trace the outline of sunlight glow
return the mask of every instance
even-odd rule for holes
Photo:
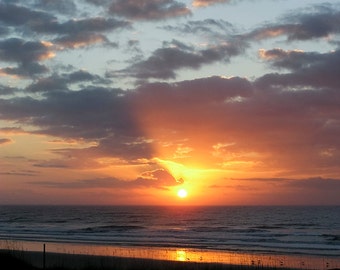
[[[186,198],[188,194],[186,190],[185,189],[181,189],[177,192],[177,196],[181,198]]]

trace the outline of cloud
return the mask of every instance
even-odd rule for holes
[[[1,128],[0,129],[0,134],[23,134],[27,133],[21,128],[15,127],[3,127]]]
[[[155,50],[150,57],[145,60],[140,61],[133,64],[129,67],[119,72],[118,74],[133,76],[140,79],[147,79],[151,78],[164,79],[172,79],[176,78],[176,70],[187,68],[194,69],[198,69],[204,65],[206,65],[221,61],[228,61],[233,56],[240,54],[243,50],[242,44],[234,43],[228,43],[226,42],[215,46],[211,46],[205,49],[195,50],[195,48],[187,46],[175,40],[170,43],[165,43],[165,47]],[[117,73],[112,73],[117,75]]]
[[[300,180],[294,179],[289,179],[287,185],[288,185],[295,188],[302,189],[325,190],[323,191],[334,191],[332,192],[340,191],[340,179],[325,178],[319,177],[312,177],[314,178],[309,178]]]
[[[284,74],[268,74],[257,80],[263,86],[267,87],[268,84],[291,88],[295,88],[299,86],[314,88],[327,87],[332,88],[340,86],[339,81],[337,78],[340,71],[339,67],[340,59],[340,50],[324,53],[313,52],[309,53],[293,51],[285,51],[278,49],[266,51],[261,51],[262,57],[270,61],[271,65],[277,68],[285,68],[293,72],[292,73]]]
[[[31,170],[14,170],[10,171],[0,172],[0,175],[11,176],[18,176],[31,177],[36,176],[40,173],[39,172]]]
[[[144,139],[144,133],[140,128],[135,119],[131,114],[130,102],[127,93],[119,89],[109,89],[97,87],[83,89],[76,91],[70,91],[66,89],[58,89],[65,87],[66,83],[82,80],[92,79],[91,74],[84,72],[76,72],[64,76],[58,80],[54,80],[40,81],[29,89],[32,91],[44,91],[44,97],[39,99],[34,99],[29,97],[13,98],[9,100],[0,100],[0,114],[3,119],[19,121],[22,124],[26,124],[34,126],[36,130],[31,130],[31,134],[40,134],[49,135],[66,139],[73,139],[93,141],[97,141],[97,146],[86,149],[81,152],[82,156],[78,155],[76,150],[68,150],[60,151],[59,154],[70,156],[75,156],[80,159],[88,154],[95,157],[104,156],[113,156],[122,158],[134,163],[135,159],[152,157],[151,153],[150,142]],[[53,161],[44,164],[60,164]]]
[[[74,49],[90,46],[94,44],[101,43],[109,43],[109,41],[104,35],[93,33],[79,33],[81,34],[71,35],[66,35],[61,37],[54,40],[55,43],[59,45],[63,48]]]
[[[16,38],[8,38],[0,41],[0,60],[7,62],[13,62],[18,64],[18,67],[12,68],[14,67],[1,68],[0,73],[8,75],[15,75],[27,77],[47,72],[48,68],[45,66],[38,63],[37,62],[46,60],[54,57],[55,53],[49,44],[44,42],[26,41],[22,39]]]
[[[31,27],[35,25],[41,25],[47,22],[55,20],[55,17],[41,11],[34,11],[26,7],[19,5],[4,3],[0,3],[0,21],[9,26],[20,26]]]
[[[126,189],[152,188],[163,189],[168,189],[168,187],[184,184],[182,179],[177,180],[167,171],[163,169],[156,169],[156,170],[144,172],[141,176],[133,180],[123,180],[115,178],[104,178],[88,179],[80,180],[69,182],[55,182],[51,181],[45,182],[30,182],[28,183],[52,188],[77,189],[99,188]]]
[[[267,204],[277,203],[276,204],[304,205],[323,205],[336,205],[338,200],[338,195],[340,191],[340,178],[325,178],[316,176],[318,177],[300,178],[242,178],[226,179],[227,185],[213,185],[209,188],[224,190],[229,193],[232,192],[237,192],[240,197],[244,195],[248,198],[256,194],[261,194],[254,197],[258,203]]]
[[[61,1],[54,3],[53,1],[41,0],[24,6],[24,4],[16,4],[0,3],[0,23],[7,27],[2,29],[11,29],[11,31],[2,31],[3,35],[9,37],[3,38],[0,42],[0,60],[10,63],[16,63],[17,66],[0,67],[0,75],[27,78],[31,77],[36,78],[41,75],[49,72],[49,68],[40,62],[55,57],[57,52],[67,49],[75,49],[100,44],[116,48],[118,47],[118,43],[112,42],[107,38],[106,34],[118,29],[129,28],[131,23],[125,21],[97,16],[91,17],[72,19],[67,19],[63,21],[52,14],[51,10],[61,12],[69,8],[70,13],[67,12],[62,14],[69,14],[75,11],[75,7],[73,2]],[[38,40],[43,35],[45,40]]]
[[[5,95],[9,95],[14,94],[17,90],[16,88],[8,86],[2,85],[0,83],[0,96]],[[0,70],[0,75],[1,73],[1,68]]]
[[[317,191],[330,192],[335,193],[340,191],[340,179],[334,178],[312,177],[308,178],[303,178],[299,179],[293,178],[251,178],[229,179],[229,181],[236,181],[240,183],[240,186],[242,186],[242,182],[246,182],[248,187],[249,182],[256,183],[265,183],[272,186],[277,188],[282,187],[287,188],[291,190],[304,190],[301,192],[307,193],[310,191]],[[213,186],[217,189],[218,187]],[[218,188],[223,188],[222,186]]]
[[[129,19],[136,20],[161,20],[175,17],[191,15],[191,11],[182,3],[177,1],[171,0],[142,0],[138,1],[130,0],[112,0],[109,8],[109,12],[114,15],[125,17]]]
[[[305,40],[328,37],[332,34],[336,34],[340,33],[340,14],[338,10],[327,4],[320,5],[315,7],[313,12],[306,13],[301,11],[287,15],[280,20],[285,23],[274,24],[270,24],[261,28],[258,28],[246,35],[243,37],[250,40],[255,39],[259,40],[286,35],[288,41]]]
[[[54,20],[44,24],[38,24],[31,27],[36,31],[41,33],[62,34],[67,34],[72,35],[82,33],[91,33],[107,31],[112,30],[123,27],[127,27],[130,25],[128,22],[114,19],[113,18],[93,17],[92,18],[78,19],[72,19],[62,23]]]
[[[216,38],[218,36],[222,39],[226,39],[226,35],[231,33],[235,30],[233,25],[230,23],[226,21],[219,19],[221,20],[211,19],[204,19],[206,20],[193,21],[189,21],[184,24],[180,24],[175,26],[171,25],[164,26],[163,28],[170,31],[176,31],[181,33],[184,35],[190,35],[190,34],[194,35],[198,34],[202,35],[208,35],[208,34]]]
[[[290,32],[288,32],[288,38],[291,40],[304,40],[314,38],[328,37],[331,34],[336,33],[340,33],[340,12],[325,4],[317,9],[315,13],[305,14],[297,14],[287,17],[288,21],[296,23],[296,27],[292,27]]]
[[[0,41],[0,60],[8,62],[15,62],[24,64],[32,62],[45,60],[54,57],[54,53],[51,49],[49,45],[43,42],[26,41],[22,39],[16,38],[11,38],[4,40]]]
[[[0,145],[2,145],[12,143],[12,140],[7,138],[0,138]]]
[[[43,24],[34,25],[33,30],[40,33],[55,34],[59,36],[52,41],[62,47],[75,49],[76,48],[83,47],[98,43],[104,43],[113,46],[117,47],[117,43],[111,43],[106,36],[102,33],[115,30],[121,28],[127,28],[131,25],[127,22],[118,20],[111,18],[108,19],[100,17],[92,17],[94,18],[89,18],[74,20],[69,20],[65,22],[61,23],[54,20]]]
[[[337,80],[334,72],[333,82],[326,81],[314,74],[315,78],[311,81],[304,78],[305,74],[303,72],[296,74],[276,74],[263,76],[253,84],[244,79],[238,78],[225,79],[219,78],[207,78],[173,84],[151,84],[139,88],[135,106],[140,113],[141,126],[146,128],[146,134],[150,133],[160,137],[168,133],[172,133],[172,142],[185,138],[189,141],[183,145],[193,149],[191,157],[209,155],[211,162],[217,162],[230,169],[233,163],[259,167],[266,166],[290,168],[302,168],[311,172],[334,167],[339,158],[337,151],[329,151],[329,149],[339,149],[338,109],[339,91],[334,88],[325,89],[321,86],[335,87]],[[212,146],[218,143],[226,144],[222,147],[211,156]],[[322,65],[324,69],[328,63],[332,65],[333,59],[327,57]],[[158,145],[161,150],[163,145]],[[305,156],[310,157],[306,161]]]
[[[32,63],[27,63],[21,64],[20,63],[18,67],[8,67],[0,69],[0,75],[7,76],[11,76],[19,78],[29,78],[29,79],[38,77],[38,76],[43,74],[49,72],[49,70],[47,66],[34,62]]]
[[[81,149],[61,149],[58,154],[64,157],[71,156],[78,162],[82,158],[117,157],[129,163],[139,162],[144,159],[149,160],[165,152],[175,158],[178,144],[188,149],[192,149],[189,156],[205,166],[221,166],[227,169],[242,165],[265,170],[269,167],[279,167],[283,170],[306,170],[312,173],[329,169],[336,170],[336,164],[339,160],[339,115],[338,108],[339,92],[338,69],[340,60],[338,51],[327,53],[308,53],[278,50],[262,52],[274,64],[292,71],[292,73],[269,73],[252,82],[244,78],[224,78],[216,76],[173,83],[158,83],[142,84],[135,89],[125,90],[103,87],[81,87],[76,91],[58,89],[79,82],[95,81],[101,79],[92,74],[84,71],[77,71],[48,78],[52,81],[45,85],[37,83],[31,86],[36,91],[42,91],[43,95],[38,100],[31,97],[14,97],[10,99],[0,99],[0,114],[4,120],[10,120],[35,127],[34,133],[49,135],[65,139],[78,139],[95,141],[97,145]],[[191,51],[183,46],[175,48],[189,53]],[[56,91],[44,91],[48,87]],[[213,146],[218,144],[222,146],[215,149]],[[212,159],[206,160],[207,155]]]
[[[122,27],[129,26],[129,23],[111,18],[93,17],[78,19],[70,19],[60,23],[56,17],[47,12],[41,11],[35,11],[30,8],[22,6],[10,4],[3,4],[0,5],[0,21],[9,26],[21,26],[36,32],[38,33],[55,34],[65,34],[72,35],[87,32],[100,32],[112,30]],[[55,4],[54,1],[47,1],[45,0],[40,2],[45,7],[52,6],[58,9],[65,6],[74,4],[73,2],[58,1]],[[51,11],[50,9],[46,9],[47,11]]]
[[[228,3],[232,1],[230,0],[193,0],[192,3],[193,6],[196,7],[205,7],[216,4],[221,3]]]
[[[60,91],[64,91],[69,90],[69,86],[74,84],[83,82],[87,82],[99,85],[100,84],[107,84],[109,81],[100,77],[100,76],[92,74],[87,71],[83,70],[80,70],[69,73],[59,74],[54,74],[49,77],[41,77],[31,84],[27,86],[25,90],[32,92],[37,92]]]

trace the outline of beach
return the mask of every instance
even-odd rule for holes
[[[276,255],[243,253],[239,253],[223,251],[216,251],[185,249],[156,248],[134,247],[117,247],[98,245],[70,244],[71,243],[49,243],[17,241],[1,241],[1,250],[2,254],[9,254],[37,268],[42,269],[60,268],[67,269],[161,269],[170,269],[307,269],[311,270],[334,269],[340,269],[340,259],[335,257],[323,257],[294,255]]]
[[[228,269],[232,270],[253,269],[277,269],[279,268],[259,265],[237,265],[218,263],[205,263],[161,260],[137,258],[92,255],[53,253],[48,253],[24,251],[8,251],[1,250],[0,255],[2,264],[5,269],[19,269],[24,270],[47,269],[80,269],[93,269],[130,270],[137,270],[141,269],[156,270],[162,269],[167,270],[175,270],[179,269],[186,270],[219,270]],[[283,267],[279,269],[296,269]]]

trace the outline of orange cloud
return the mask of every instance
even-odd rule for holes
[[[80,34],[70,36],[62,37],[56,40],[56,41],[60,47],[59,48],[59,49],[68,48],[74,49],[78,48],[85,47],[98,43],[102,43],[107,41],[106,37],[100,34],[90,33],[78,33]]]
[[[269,50],[261,49],[259,50],[259,54],[260,58],[268,60],[274,60],[286,57],[288,57],[291,55],[303,54],[305,52],[302,50],[285,50],[278,48]]]
[[[192,6],[197,7],[205,7],[219,3],[227,3],[231,1],[232,0],[193,0],[192,5]]]

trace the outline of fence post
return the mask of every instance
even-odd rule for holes
[[[45,269],[46,263],[46,253],[45,242],[43,245],[43,269]]]

